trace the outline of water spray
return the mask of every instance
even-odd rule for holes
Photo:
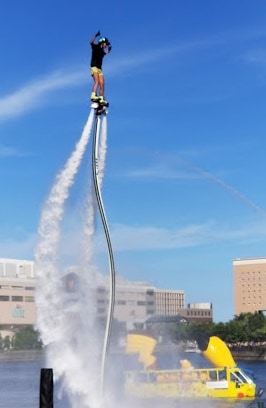
[[[57,176],[54,185],[42,211],[39,228],[39,243],[36,249],[36,265],[37,285],[36,289],[37,327],[44,345],[47,349],[48,365],[53,367],[55,381],[61,380],[62,393],[67,392],[72,408],[84,408],[99,405],[99,385],[103,395],[108,347],[110,342],[112,319],[114,306],[115,269],[109,232],[100,191],[103,180],[106,154],[107,128],[106,116],[102,118],[94,113],[96,109],[92,109],[79,141],[63,169]],[[64,280],[58,265],[58,253],[61,236],[61,223],[64,213],[64,204],[69,195],[70,188],[73,184],[87,146],[93,126],[93,120],[95,124],[92,153],[93,189],[90,193],[87,203],[87,218],[83,224],[83,264],[79,270],[79,276],[80,284],[77,291],[64,291]],[[99,349],[101,342],[96,338],[98,333],[92,336],[93,322],[87,320],[92,310],[92,301],[90,296],[93,292],[92,281],[95,285],[95,276],[92,265],[92,243],[95,231],[95,221],[98,206],[107,242],[110,271],[110,289],[109,308],[103,345],[103,352]],[[101,366],[99,378],[96,373],[98,371],[97,359],[101,357]],[[77,326],[78,315],[81,322],[81,330]],[[84,353],[88,355],[84,360]],[[66,275],[70,277],[72,273]]]

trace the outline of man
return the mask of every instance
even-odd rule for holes
[[[112,47],[110,43],[106,37],[100,37],[100,30],[91,38],[90,42],[92,50],[91,63],[91,74],[93,78],[94,82],[93,89],[92,87],[91,101],[98,102],[103,105],[105,105],[108,103],[104,97],[104,76],[102,70],[102,64],[104,56],[111,52]],[[96,37],[99,37],[97,45],[94,42]],[[96,95],[99,87],[99,96]]]

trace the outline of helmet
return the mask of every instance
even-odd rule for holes
[[[100,44],[105,42],[108,46],[109,43],[108,39],[105,37],[100,37],[98,41],[99,45]]]
[[[99,44],[105,42],[106,42],[106,38],[104,37],[100,37],[98,41]]]

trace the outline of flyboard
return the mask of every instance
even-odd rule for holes
[[[107,114],[108,112],[109,103],[108,102],[102,103],[98,101],[93,101],[91,105],[91,108],[95,109],[95,112],[97,116],[101,115],[102,114]]]

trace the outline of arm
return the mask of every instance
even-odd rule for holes
[[[93,44],[96,38],[96,36],[93,36],[90,41],[90,44]]]
[[[91,38],[90,43],[91,44],[93,44],[96,38],[96,37],[100,36],[100,31],[99,31]]]
[[[106,55],[110,53],[112,48],[111,44],[109,43],[106,50],[105,49],[105,53]]]

